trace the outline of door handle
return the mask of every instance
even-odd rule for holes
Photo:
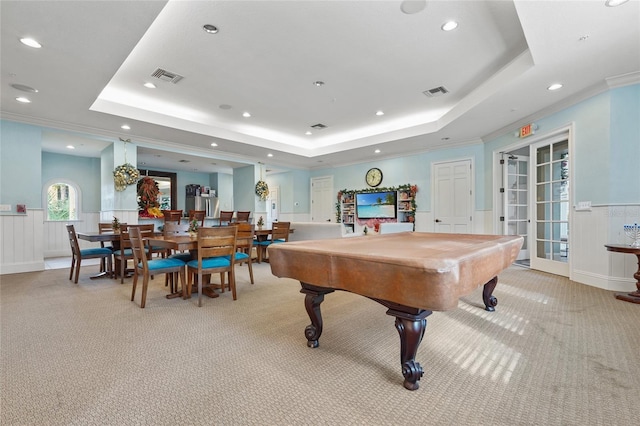
[[[442,222],[440,219],[435,219],[436,224],[437,223]]]

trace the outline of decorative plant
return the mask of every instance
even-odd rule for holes
[[[267,200],[269,193],[269,191],[268,186],[266,182],[262,180],[258,181],[255,187],[255,192],[260,198],[263,201]]]
[[[256,224],[259,228],[260,227],[264,226],[264,220],[262,216],[260,216]]]
[[[160,209],[160,204],[158,200],[158,196],[160,192],[157,182],[153,179],[151,177],[145,176],[138,183],[138,196],[139,216],[144,217],[162,217],[163,215]]]
[[[197,232],[199,227],[199,223],[197,219],[192,219],[189,223],[189,227],[188,232],[192,233],[196,233]]]
[[[364,226],[363,232],[365,236],[366,235],[368,234],[368,230],[367,226]]]
[[[138,180],[140,176],[139,171],[132,164],[126,163],[116,167],[113,172],[114,180],[115,187],[116,191],[124,191],[128,185],[135,184]]]
[[[112,224],[112,228],[114,232],[116,232],[120,230],[120,225],[121,223],[119,219],[115,216],[113,216]]]

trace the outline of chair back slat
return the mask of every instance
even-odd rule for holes
[[[135,267],[142,264],[144,272],[148,270],[147,257],[145,251],[145,247],[142,234],[142,231],[140,227],[131,227],[128,232],[129,236],[129,241],[131,249],[132,249]]]
[[[200,227],[204,227],[204,223],[206,214],[206,210],[190,210],[189,213],[189,223],[190,223],[194,220],[196,220],[200,222]]]
[[[183,235],[181,236],[188,235],[189,223],[185,223],[167,222],[164,226],[163,233],[165,237],[178,236]]]
[[[163,215],[165,223],[170,222],[175,222],[180,223],[183,214],[183,210],[162,210]]]
[[[245,222],[249,222],[250,213],[252,213],[249,211],[238,211],[236,217],[236,222],[240,223]]]
[[[290,228],[290,222],[274,222],[272,226],[272,240],[283,240],[287,242],[289,238]]]
[[[80,250],[74,225],[66,225],[66,227],[68,234],[69,239],[72,252],[75,256],[79,256],[80,254]]]
[[[234,211],[220,211],[219,226],[223,226],[226,222],[227,226],[232,220]]]
[[[212,257],[230,256],[233,263],[236,250],[236,244],[237,228],[234,226],[227,227],[207,228],[200,228],[198,231],[198,262],[200,263],[204,259]]]
[[[236,242],[237,249],[242,249],[243,252],[251,253],[251,249],[253,248],[253,244],[255,232],[255,226],[249,223],[241,222],[236,225],[237,229],[237,233]]]

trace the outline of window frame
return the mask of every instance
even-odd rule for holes
[[[55,178],[47,181],[44,185],[42,191],[42,204],[45,215],[44,220],[48,222],[72,222],[80,220],[82,193],[79,185],[75,182],[71,180],[63,178]],[[75,207],[76,217],[72,219],[51,219],[49,216],[48,192],[50,187],[56,184],[64,184],[74,189],[76,194]]]

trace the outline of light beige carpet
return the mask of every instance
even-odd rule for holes
[[[145,310],[129,301],[131,284],[108,280],[89,281],[88,276],[97,271],[97,266],[83,267],[78,286],[69,281],[66,270],[0,276],[1,424],[6,425],[316,425],[387,425],[410,424],[437,425],[640,425],[640,306],[613,299],[612,293],[571,282],[563,278],[513,267],[501,274],[495,293],[499,301],[495,314],[483,311],[480,291],[460,301],[458,310],[431,314],[417,358],[426,371],[418,391],[405,391],[399,363],[399,337],[385,308],[363,297],[341,292],[328,295],[323,303],[324,331],[317,349],[307,348],[303,330],[309,322],[297,282],[273,277],[267,264],[255,265],[256,285],[249,285],[246,266],[238,269],[238,301],[227,292],[217,299],[205,299],[203,308],[196,307],[196,300],[167,299],[162,277],[152,281]]]

